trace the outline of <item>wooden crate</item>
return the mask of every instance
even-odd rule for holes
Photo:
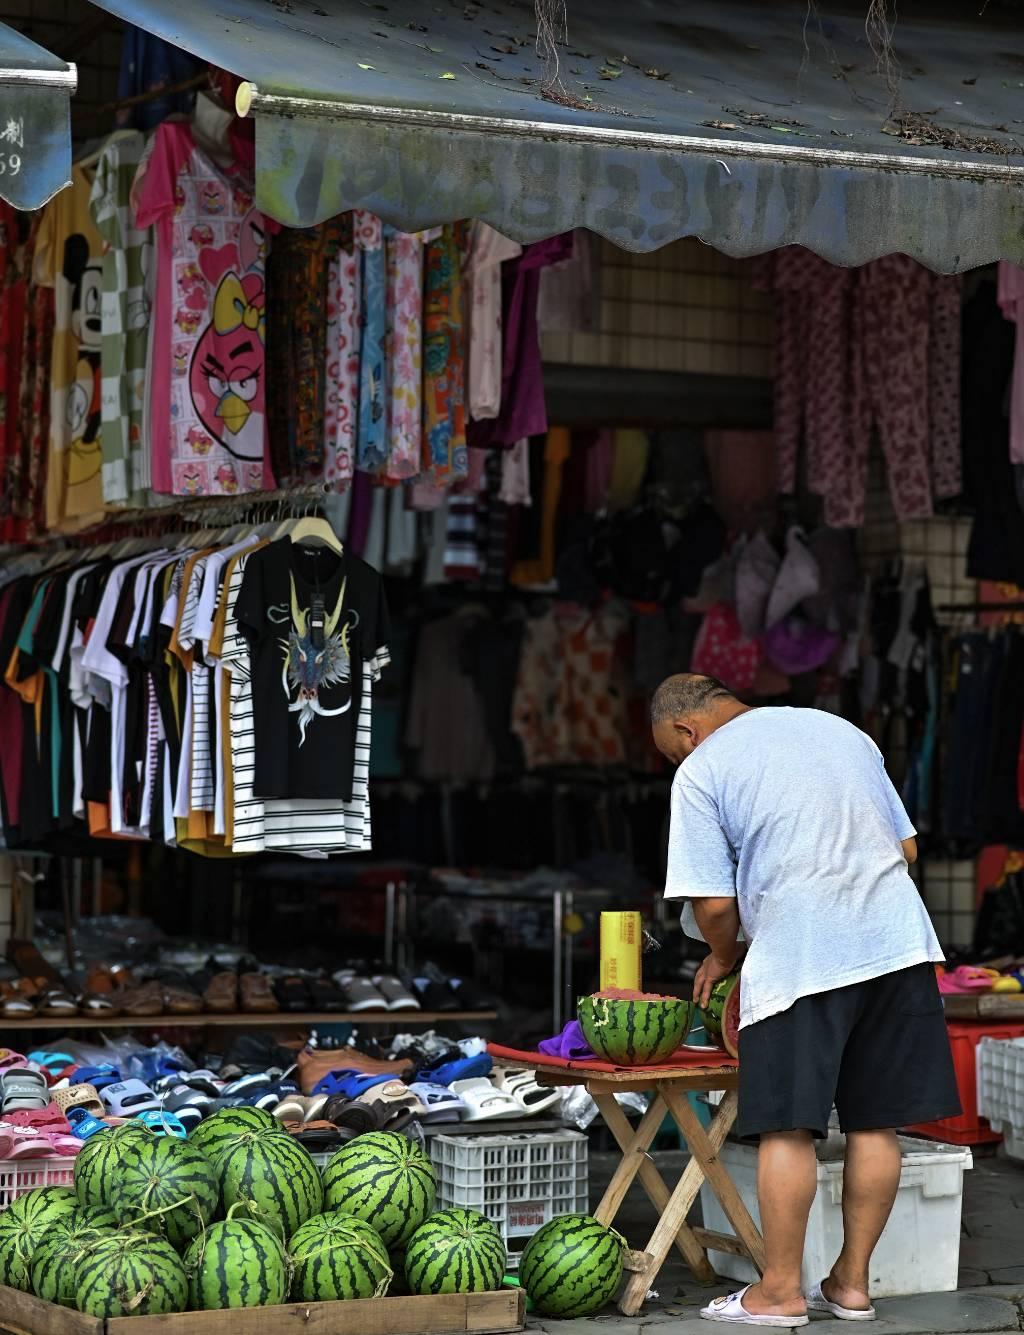
[[[11,1289],[0,1287],[0,1328],[15,1335],[295,1335],[299,1330],[305,1335],[495,1335],[523,1330],[525,1318],[525,1295],[517,1288],[482,1294],[396,1297],[328,1303],[288,1304],[271,1307],[98,1320]]]

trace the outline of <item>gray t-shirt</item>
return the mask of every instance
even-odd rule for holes
[[[743,934],[750,946],[743,970],[741,1025],[753,1024],[789,1008],[798,998],[842,987],[924,962],[944,959],[934,929],[907,868],[900,842],[916,833],[885,771],[881,753],[866,734],[842,719],[815,709],[766,707],[742,714],[710,735],[679,768],[673,781],[666,896],[676,898],[737,896]],[[701,939],[689,904],[683,911],[684,931]]]

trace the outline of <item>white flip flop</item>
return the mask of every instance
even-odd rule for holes
[[[461,1114],[464,1121],[473,1122],[509,1118],[520,1118],[523,1110],[512,1096],[496,1088],[487,1078],[479,1077],[452,1082],[450,1089],[463,1100],[465,1111]]]
[[[713,1322],[788,1329],[809,1324],[809,1318],[805,1316],[790,1316],[758,1315],[748,1312],[741,1302],[751,1285],[728,1296],[716,1299],[700,1311],[701,1318]]]
[[[496,1087],[511,1096],[519,1106],[523,1114],[529,1116],[538,1114],[559,1104],[564,1096],[561,1088],[544,1088],[537,1083],[535,1070],[530,1069],[496,1066],[491,1076]]]
[[[817,1284],[807,1296],[808,1309],[816,1312],[829,1314],[840,1320],[854,1322],[865,1322],[877,1320],[877,1314],[873,1305],[867,1309],[849,1309],[830,1301],[824,1296],[822,1284]]]

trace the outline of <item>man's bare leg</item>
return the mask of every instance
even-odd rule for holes
[[[901,1153],[895,1131],[867,1131],[847,1134],[843,1197],[844,1247],[822,1289],[827,1300],[847,1308],[865,1310],[871,1306],[869,1295],[869,1262],[896,1200],[901,1171]]]
[[[753,1286],[744,1297],[743,1305],[753,1315],[805,1315],[806,1308],[801,1279],[801,1271],[807,1220],[816,1193],[817,1161],[811,1133],[804,1131],[767,1134],[761,1137],[758,1167],[758,1193],[761,1224],[766,1256],[766,1270],[760,1283]]]

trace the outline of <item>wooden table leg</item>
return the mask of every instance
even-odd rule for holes
[[[696,1245],[700,1255],[700,1265],[692,1268],[700,1283],[714,1283],[715,1275],[705,1252],[685,1221],[706,1176],[702,1154],[717,1164],[717,1154],[735,1121],[737,1102],[735,1093],[728,1093],[706,1134],[687,1102],[686,1095],[672,1091],[669,1081],[659,1082],[658,1090],[685,1135],[685,1128],[673,1104],[682,1103],[703,1137],[700,1153],[687,1136],[692,1156],[670,1197],[661,1208],[660,1220],[645,1249],[651,1261],[644,1271],[632,1274],[623,1291],[618,1306],[625,1315],[634,1316],[640,1312],[648,1291],[652,1286],[676,1237],[683,1229]]]
[[[645,1192],[661,1216],[669,1203],[672,1193],[647,1152],[664,1119],[668,1107],[657,1092],[635,1133],[612,1093],[599,1094],[591,1090],[605,1122],[622,1151],[622,1159],[595,1214],[600,1222],[611,1225],[625,1195],[634,1178],[638,1176]],[[672,1241],[697,1280],[703,1283],[712,1283],[715,1275],[704,1251],[685,1222],[685,1217]]]
[[[765,1261],[763,1240],[735,1184],[717,1156],[724,1138],[711,1137],[701,1124],[685,1096],[671,1089],[666,1083],[661,1088],[661,1094],[686,1139],[692,1154],[701,1164],[705,1177],[717,1196],[729,1221],[759,1274],[764,1274]],[[738,1095],[731,1091],[725,1097],[713,1125],[714,1132],[719,1121],[727,1116],[730,1128],[735,1119]]]

